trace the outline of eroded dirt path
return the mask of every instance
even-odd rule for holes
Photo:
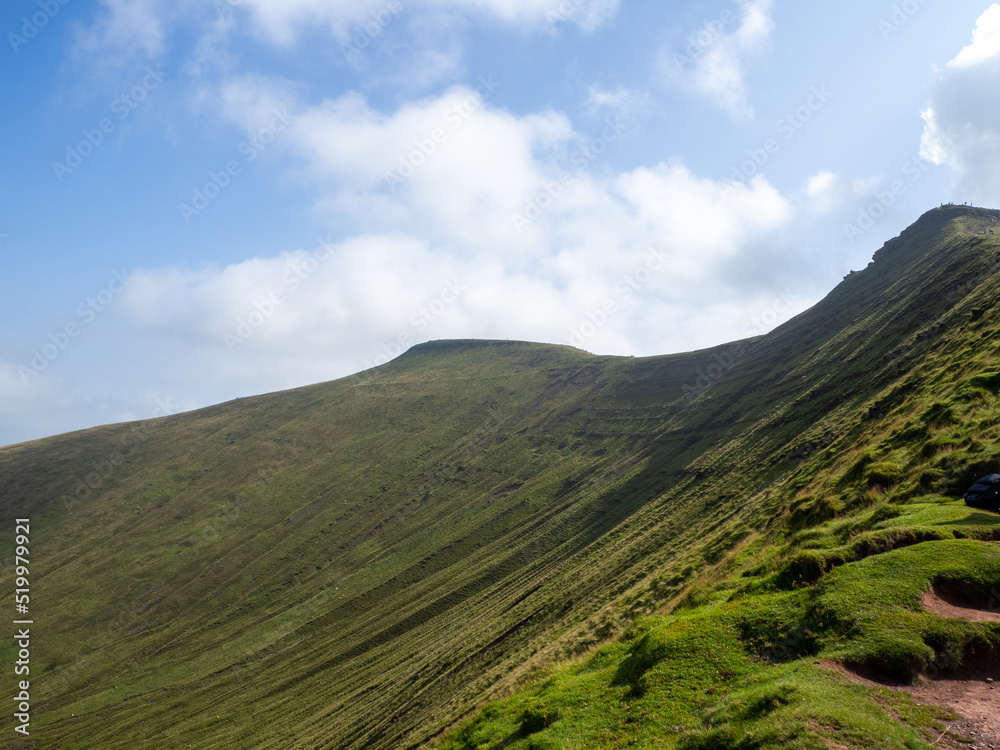
[[[835,661],[827,660],[820,662],[819,666],[837,671],[851,681],[868,686],[905,692],[922,702],[948,708],[960,715],[961,719],[948,725],[940,737],[936,738],[934,747],[949,750],[1000,750],[1000,682],[1000,665],[994,657],[986,663],[973,665],[948,679],[924,680],[919,684],[911,686],[885,685],[862,676]]]
[[[916,686],[905,689],[913,696],[925,702],[949,708],[964,718],[949,726],[944,738],[950,739],[955,747],[982,750],[1000,750],[1000,691],[996,683],[988,684],[983,681],[963,680],[936,680],[927,685]],[[976,740],[971,747],[964,739]],[[940,742],[937,746],[946,748],[950,746]]]
[[[934,614],[951,619],[961,619],[974,622],[1000,622],[1000,610],[996,611],[971,607],[963,602],[956,600],[940,589],[934,586],[923,595],[922,602],[925,609]]]
[[[926,702],[950,708],[962,716],[962,720],[949,727],[945,737],[953,741],[966,737],[975,741],[972,746],[959,742],[956,747],[973,747],[979,750],[1000,750],[1000,689],[997,682],[1000,678],[1000,661],[995,654],[981,661],[974,661],[954,679],[942,679],[907,688],[907,692]],[[922,596],[922,604],[927,611],[942,617],[977,622],[1000,622],[1000,612],[994,608],[979,608],[954,597],[935,585]]]

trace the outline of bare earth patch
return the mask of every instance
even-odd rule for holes
[[[935,585],[923,595],[922,602],[925,609],[934,614],[951,619],[961,619],[974,622],[1000,622],[1000,612],[970,607],[964,602],[957,600]]]
[[[922,680],[918,685],[907,686],[883,684],[863,676],[832,660],[822,660],[818,666],[837,671],[852,682],[868,686],[905,692],[922,702],[948,708],[960,715],[961,719],[948,725],[940,737],[936,738],[934,747],[949,750],[1000,750],[1000,689],[997,682],[987,683],[987,679],[1000,679],[1000,666],[995,658],[990,658],[987,663],[976,665],[953,675],[953,679]]]

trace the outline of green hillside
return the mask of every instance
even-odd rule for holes
[[[0,449],[4,579],[13,582],[14,518],[31,517],[33,734],[10,747],[107,748],[597,748],[927,748],[947,716],[816,666],[822,659],[900,681],[998,656],[1000,624],[947,620],[921,611],[919,598],[931,583],[949,586],[982,608],[1000,587],[1000,516],[970,511],[957,498],[974,478],[1000,468],[1000,316],[1000,238],[987,233],[1000,212],[947,206],[928,213],[812,309],[763,337],[694,353],[648,358],[600,357],[571,348],[514,342],[458,341],[428,343],[360,376],[146,422],[104,427]],[[0,645],[0,663],[16,660],[13,641]],[[0,686],[13,696],[15,677],[7,667]],[[9,584],[0,608],[15,611]]]

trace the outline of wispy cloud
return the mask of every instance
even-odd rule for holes
[[[584,105],[585,111],[591,115],[597,115],[607,110],[631,119],[641,114],[652,106],[653,98],[649,92],[636,89],[632,89],[619,85],[613,90],[606,89],[598,84],[593,84],[588,89],[588,95]]]
[[[773,0],[749,0],[742,5],[737,28],[729,32],[727,21],[737,22],[735,13],[730,10],[724,11],[721,17],[709,22],[689,38],[690,42],[683,51],[666,48],[660,51],[659,67],[667,79],[708,100],[737,119],[746,119],[753,116],[746,76],[746,60],[763,52],[769,47],[774,26],[772,12]]]
[[[615,16],[621,0],[427,0],[419,4],[406,0],[215,0],[211,3],[192,0],[101,0],[97,20],[80,29],[79,40],[82,50],[105,56],[115,51],[142,52],[150,58],[163,53],[173,28],[183,25],[205,27],[213,24],[212,34],[218,32],[216,21],[221,17],[246,21],[227,25],[231,33],[251,29],[256,38],[281,47],[294,47],[302,34],[323,30],[340,43],[350,43],[352,33],[369,28],[405,23],[404,16],[431,17],[443,13],[461,13],[488,23],[498,23],[527,28],[549,28],[563,24],[575,25],[585,32],[592,32]]]
[[[96,20],[90,25],[77,27],[77,42],[80,50],[103,61],[114,57],[127,58],[134,56],[153,58],[164,53],[170,28],[179,18],[178,11],[186,4],[186,0],[175,6],[160,0],[101,0],[100,7]]]

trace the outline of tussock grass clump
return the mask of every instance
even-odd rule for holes
[[[559,712],[555,707],[548,705],[537,699],[531,699],[522,711],[520,722],[520,733],[528,735],[543,731],[557,721],[559,717]]]
[[[802,529],[814,526],[825,521],[835,518],[837,514],[837,506],[835,501],[827,496],[816,498],[812,496],[807,496],[795,502],[789,509],[788,526],[792,529]]]
[[[869,487],[891,488],[898,484],[905,477],[905,468],[901,465],[897,463],[888,461],[882,461],[868,467],[866,481]]]

